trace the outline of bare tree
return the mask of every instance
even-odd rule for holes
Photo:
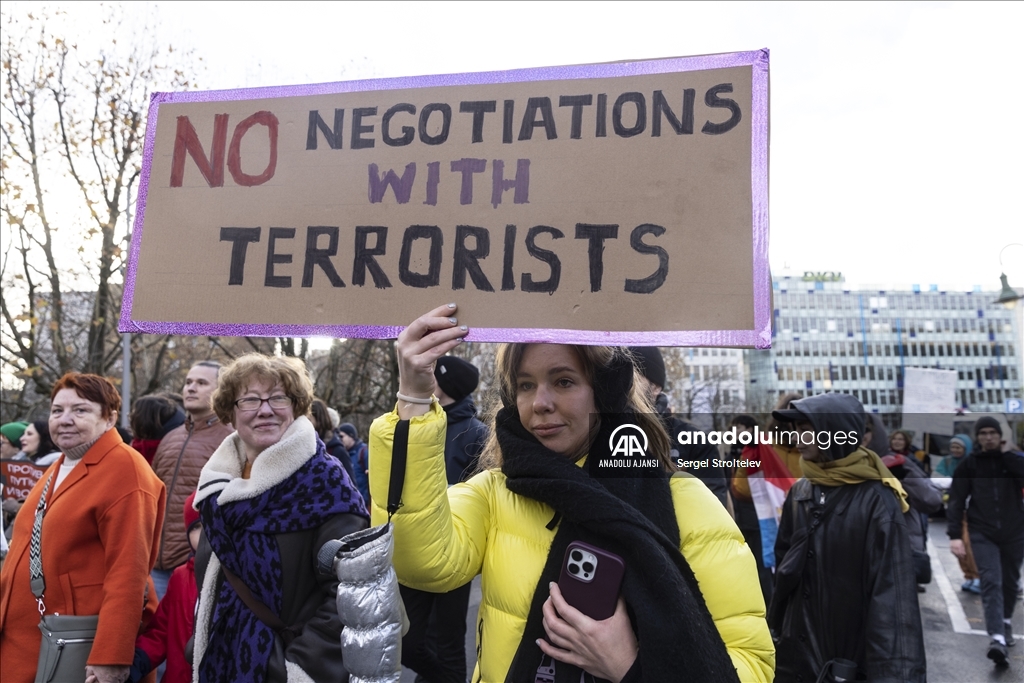
[[[2,79],[3,142],[0,180],[3,250],[0,265],[3,372],[31,382],[34,394],[46,395],[57,377],[72,369],[105,374],[120,360],[120,338],[113,325],[120,311],[120,280],[131,232],[127,220],[140,172],[142,144],[150,91],[155,87],[180,90],[191,85],[183,70],[170,65],[190,62],[188,56],[172,55],[173,48],[146,46],[141,38],[118,46],[117,38],[134,33],[124,28],[119,9],[107,8],[103,27],[114,38],[98,54],[83,54],[69,36],[56,35],[51,29],[60,15],[43,10],[27,13],[3,12]],[[141,341],[146,349],[155,344],[166,354],[169,337]]]
[[[691,361],[688,349],[670,348],[663,351],[666,367],[666,373],[670,380],[673,411],[691,420],[696,416],[709,416],[715,428],[723,428],[732,414],[745,410],[740,389],[744,379],[734,363],[717,364],[697,363]],[[697,418],[698,423],[710,420]],[[711,423],[701,426],[712,427]]]

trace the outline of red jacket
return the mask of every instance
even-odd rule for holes
[[[153,618],[146,629],[136,640],[136,648],[145,653],[153,670],[166,660],[167,664],[162,683],[192,683],[192,669],[184,654],[186,643],[193,633],[194,611],[198,596],[193,557],[174,570],[169,580],[165,597],[161,600]]]
[[[92,665],[129,666],[133,660],[135,643],[141,625],[157,606],[149,574],[156,560],[160,529],[164,518],[165,488],[139,453],[124,443],[116,430],[111,428],[93,445],[49,499],[43,525],[41,546],[47,612],[74,615],[99,615],[99,625],[88,662]],[[63,456],[38,480],[15,521],[11,548],[0,576],[0,657],[3,683],[31,683],[34,678],[41,638],[37,603],[30,589],[29,548],[35,510],[47,478],[61,467]],[[148,585],[148,603],[145,615],[143,608]]]

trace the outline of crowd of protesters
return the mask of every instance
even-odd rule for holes
[[[401,661],[423,683],[479,681],[669,681],[681,670],[693,681],[927,680],[918,593],[931,581],[927,521],[945,506],[950,547],[964,570],[963,590],[981,595],[989,641],[987,657],[1006,666],[1024,553],[1024,459],[998,420],[980,417],[969,434],[956,435],[935,470],[908,430],[891,432],[849,394],[783,395],[767,421],[748,414],[730,418],[736,432],[776,434],[771,446],[735,444],[731,453],[677,438],[701,429],[671,413],[665,364],[657,348],[508,344],[498,349],[491,407],[483,420],[474,400],[481,372],[451,352],[467,334],[452,305],[414,320],[395,344],[400,377],[395,409],[375,421],[364,442],[355,426],[316,396],[302,361],[250,354],[225,366],[206,360],[191,367],[180,392],[141,396],[131,408],[131,435],[116,430],[121,402],[115,386],[103,377],[69,372],[53,388],[48,419],[0,425],[0,456],[46,468],[27,497],[3,502],[5,558],[0,581],[0,650],[4,682],[36,681],[40,614],[100,615],[83,680],[100,683],[131,681],[347,681],[334,576],[320,569],[317,555],[328,542],[378,523],[395,526],[394,563],[406,612]],[[559,587],[564,557],[579,542],[619,556],[624,567],[614,614],[598,621],[576,608]],[[627,420],[642,426],[658,468],[632,480],[603,477],[592,449]],[[483,594],[476,628],[476,672],[467,671],[465,640],[471,581],[481,574]],[[785,482],[774,520],[765,518],[758,487],[766,477]],[[792,434],[856,431],[856,441],[823,445]],[[776,474],[718,464],[760,458],[768,447]],[[401,508],[387,507],[391,473],[406,473]]]

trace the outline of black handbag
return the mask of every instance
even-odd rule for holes
[[[932,571],[930,561],[930,556],[925,552],[914,549],[912,549],[913,558],[913,564],[915,572],[916,584],[927,584],[931,582],[932,578]]]
[[[53,473],[44,486],[36,509],[30,546],[30,587],[37,601],[41,617],[39,628],[42,633],[36,673],[35,683],[84,683],[86,675],[86,666],[98,625],[98,615],[85,616],[46,614],[44,599],[45,583],[42,571],[41,550],[41,530],[49,491],[53,478]]]

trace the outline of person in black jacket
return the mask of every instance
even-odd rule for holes
[[[1024,454],[1012,451],[1002,451],[1002,427],[995,418],[984,416],[975,422],[975,436],[980,449],[964,457],[954,472],[947,509],[948,531],[951,552],[962,560],[966,555],[961,523],[966,506],[967,523],[972,549],[981,580],[981,592],[987,630],[991,639],[987,656],[1000,666],[1007,664],[1007,646],[1015,645],[1011,622],[1024,554],[1024,503],[1021,496],[1024,483]]]
[[[724,468],[713,463],[721,457],[717,447],[708,443],[680,445],[677,436],[684,431],[692,433],[701,431],[697,426],[683,420],[669,410],[668,398],[662,391],[666,384],[666,371],[662,354],[658,347],[629,347],[636,366],[647,383],[647,391],[650,401],[655,407],[671,441],[671,457],[673,462],[699,463],[684,469],[700,479],[726,506],[728,481]]]
[[[910,543],[904,515],[909,508],[903,487],[888,471],[877,454],[858,446],[866,422],[863,407],[855,397],[841,394],[824,394],[791,401],[790,408],[772,412],[775,419],[793,424],[804,477],[792,486],[785,501],[775,548],[777,564],[776,583],[767,621],[777,644],[776,682],[858,680],[922,683],[926,680],[925,654]]]
[[[472,583],[467,584],[442,595],[399,586],[411,627],[402,642],[402,665],[417,672],[416,683],[465,683],[467,670],[465,653],[466,621]],[[472,393],[479,383],[479,370],[469,362],[454,356],[443,356],[435,361],[435,394],[447,417],[445,452],[446,473],[449,487],[467,479],[476,471],[479,456],[489,436],[489,429],[477,418]]]

